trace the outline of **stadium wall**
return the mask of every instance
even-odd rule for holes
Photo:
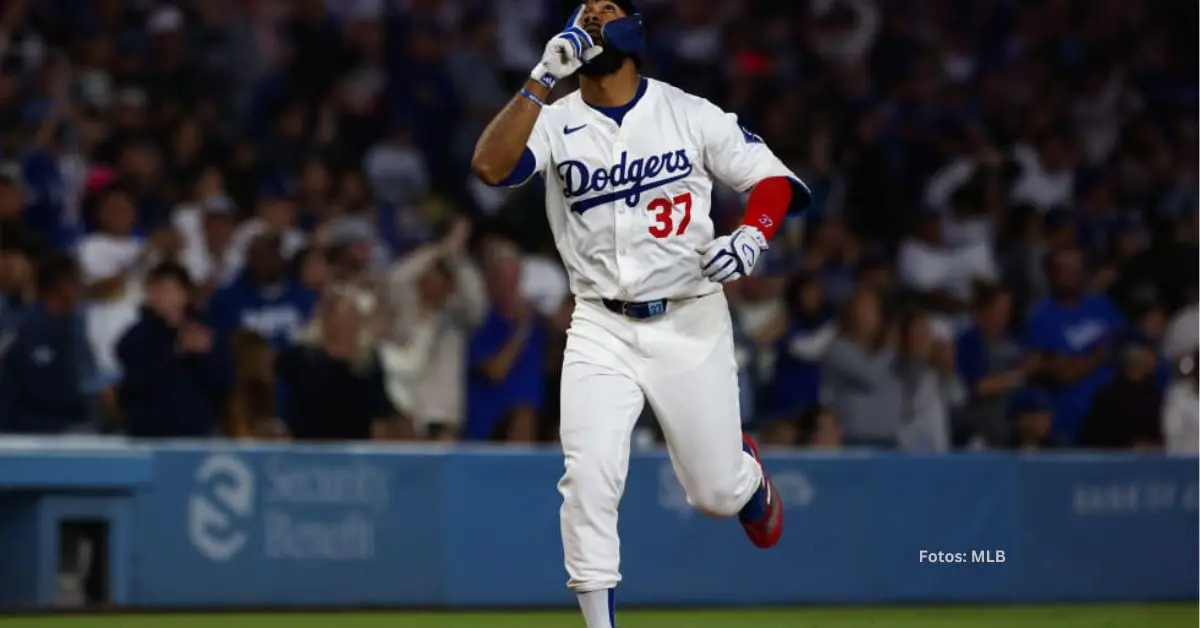
[[[210,444],[75,446],[29,442],[0,453],[0,608],[53,604],[59,522],[100,517],[108,524],[113,601],[140,607],[292,607],[315,606],[527,607],[571,605],[562,564],[555,485],[563,464],[555,451],[488,448],[316,447]],[[623,604],[686,606],[996,602],[1122,601],[1196,599],[1198,583],[1197,460],[1132,454],[1031,456],[982,454],[923,457],[866,453],[772,455],[768,462],[785,501],[787,528],[775,551],[754,550],[733,522],[711,520],[690,510],[664,454],[634,454],[621,519],[624,582],[618,591]]]

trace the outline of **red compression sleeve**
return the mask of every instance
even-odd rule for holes
[[[760,230],[769,242],[781,226],[792,200],[793,194],[792,185],[788,178],[780,176],[767,178],[759,182],[752,190],[746,206],[742,224],[755,227]]]

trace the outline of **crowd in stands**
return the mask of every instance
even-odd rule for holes
[[[554,441],[557,421],[557,374],[573,304],[549,234],[538,183],[514,191],[486,187],[468,172],[470,152],[483,126],[517,89],[568,11],[563,2],[528,0],[0,0],[0,431],[31,434],[119,432],[141,437]],[[1195,452],[1200,438],[1197,385],[1197,7],[1194,2],[1105,0],[640,0],[650,39],[644,71],[737,112],[813,189],[813,204],[780,231],[758,275],[727,286],[739,339],[744,422],[776,446],[873,446],[906,450],[1087,447]],[[742,198],[724,188],[713,197],[713,217],[726,229],[739,221]],[[649,415],[638,441],[656,437]]]

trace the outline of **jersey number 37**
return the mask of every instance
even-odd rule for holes
[[[656,198],[648,204],[647,210],[654,213],[655,223],[649,227],[649,233],[656,238],[661,239],[669,237],[673,235],[678,236],[683,235],[686,231],[691,219],[692,205],[692,196],[690,192],[676,196],[669,200],[665,198]],[[676,207],[680,208],[683,214],[676,227],[674,212]]]

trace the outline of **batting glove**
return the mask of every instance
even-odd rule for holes
[[[760,230],[752,226],[744,225],[739,227],[731,235],[718,237],[707,244],[697,248],[697,252],[701,254],[701,273],[713,283],[725,283],[749,276],[753,271],[754,267],[762,252],[768,249],[767,240]]]
[[[547,43],[541,62],[531,71],[531,78],[543,84],[548,88],[552,88],[557,81],[573,74],[585,63],[596,57],[603,51],[602,47],[594,43],[591,37],[582,27],[583,4],[581,4],[572,14],[563,30]]]

